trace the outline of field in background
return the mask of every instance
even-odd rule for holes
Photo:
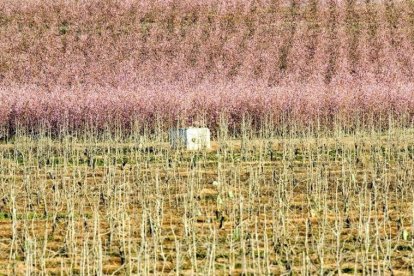
[[[293,134],[288,132],[277,135],[269,129],[257,133],[248,124],[244,124],[238,137],[232,137],[225,125],[220,126],[211,151],[190,152],[170,149],[165,132],[148,135],[121,136],[107,132],[99,137],[92,132],[81,136],[65,135],[53,138],[45,134],[29,136],[19,132],[7,143],[0,143],[0,273],[9,274],[33,273],[126,274],[214,274],[218,275],[241,274],[319,274],[342,273],[406,275],[414,272],[414,130],[392,127],[383,132],[358,129],[348,134],[339,129],[331,133],[318,131]]]
[[[279,125],[320,123],[331,126],[338,119],[352,125],[371,117],[374,123],[382,118],[406,116],[411,120],[414,112],[413,70],[414,66],[414,5],[412,0],[362,1],[277,0],[197,1],[182,0],[172,1],[67,1],[7,0],[0,4],[0,126],[12,134],[18,125],[35,128],[49,127],[57,131],[63,126],[76,130],[86,125],[114,125],[114,117],[129,131],[134,121],[139,120],[155,124],[155,120],[162,120],[167,127],[179,121],[185,124],[202,117],[213,129],[218,125],[219,114],[227,114],[232,121],[239,125],[244,114],[254,117],[259,126],[265,119],[266,115]]]

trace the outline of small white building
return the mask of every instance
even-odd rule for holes
[[[173,148],[184,148],[188,150],[196,150],[209,149],[211,148],[210,137],[210,130],[207,128],[201,128],[189,127],[191,128],[170,129],[170,143]]]

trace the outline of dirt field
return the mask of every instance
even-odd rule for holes
[[[414,135],[411,129],[392,129],[385,133],[368,132],[346,135],[339,133],[326,137],[307,136],[255,138],[245,133],[237,140],[224,136],[213,142],[211,151],[191,152],[170,149],[167,143],[153,140],[121,139],[110,137],[100,140],[89,137],[33,138],[22,136],[0,145],[0,273],[5,274],[159,274],[196,275],[301,274],[368,274],[411,275],[414,264],[414,185]]]

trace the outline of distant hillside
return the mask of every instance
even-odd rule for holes
[[[0,72],[2,84],[14,82],[44,85],[108,84],[115,85],[143,81],[198,81],[202,79],[213,79],[230,80],[236,77],[265,80],[271,85],[293,80],[303,82],[316,79],[328,83],[335,79],[366,79],[382,81],[394,79],[409,80],[413,78],[414,44],[414,2],[410,0],[404,1],[298,1],[294,0],[254,1],[236,1],[232,4],[225,4],[230,1],[112,1],[61,1],[8,0],[0,2]]]

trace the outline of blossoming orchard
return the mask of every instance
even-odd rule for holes
[[[0,9],[0,274],[29,275],[64,274],[127,275],[247,275],[316,274],[411,275],[414,270],[414,1],[409,0],[114,0],[1,0]],[[200,147],[192,136],[193,147],[177,147],[180,132],[196,135],[198,129],[203,129],[209,147]]]

